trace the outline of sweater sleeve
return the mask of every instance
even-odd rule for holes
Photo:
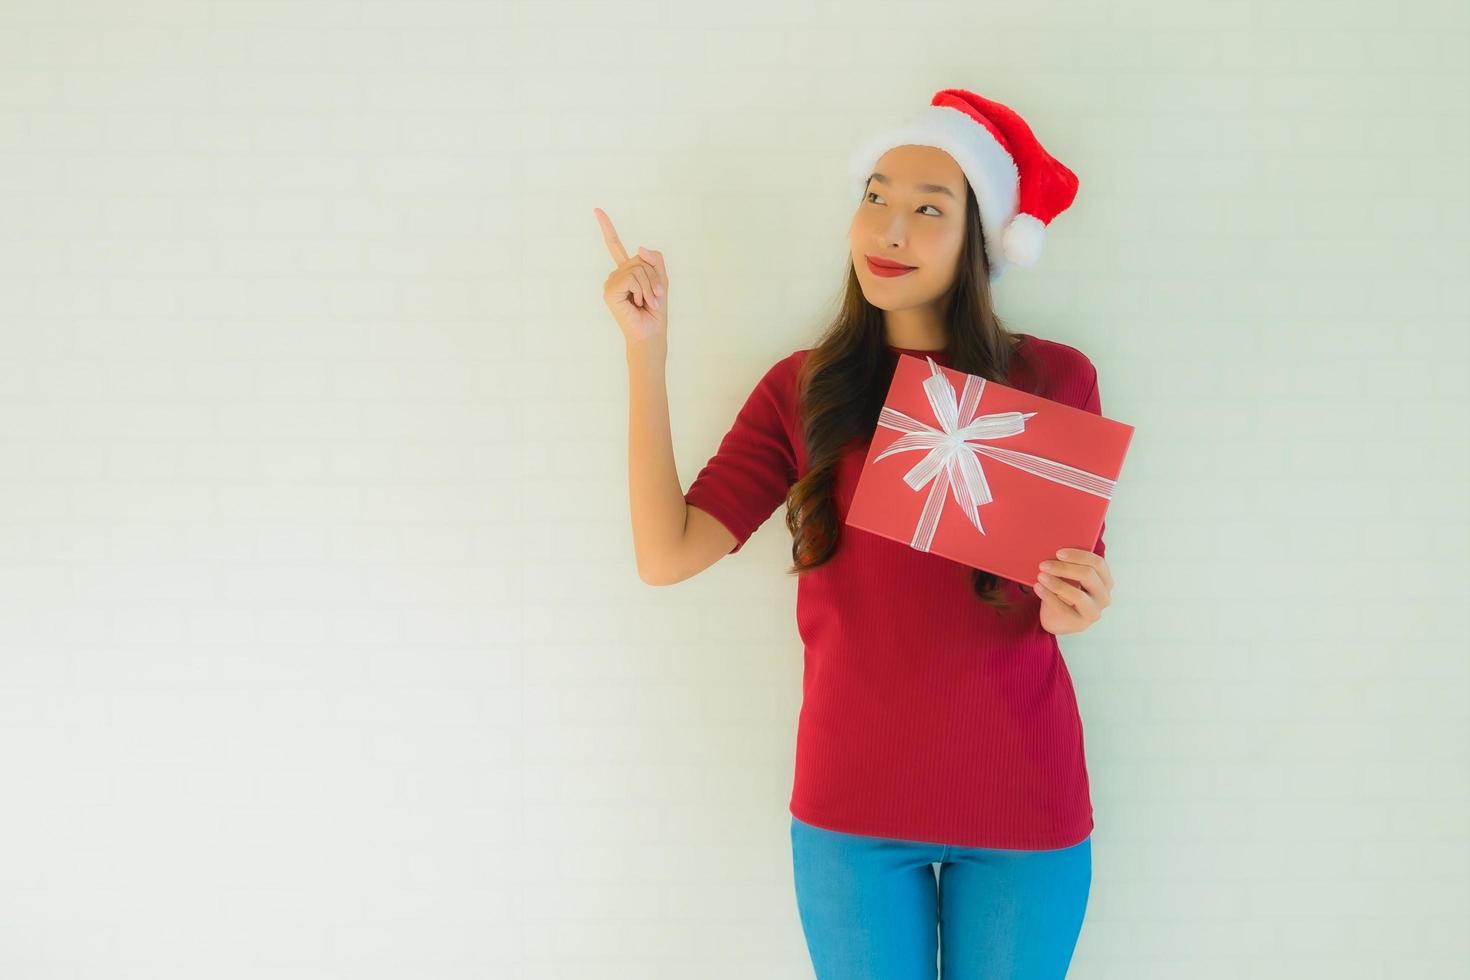
[[[782,504],[797,478],[797,464],[787,425],[793,380],[792,363],[789,356],[770,368],[754,387],[714,454],[702,468],[684,496],[687,504],[701,508],[721,522],[737,539],[731,554],[739,551],[754,531]]]
[[[1089,393],[1086,397],[1082,406],[1086,410],[1101,415],[1100,398],[1097,379],[1097,371],[1093,367],[1093,379]],[[1102,537],[1106,526],[1105,519],[1100,525],[1098,538],[1093,551],[1100,556],[1105,555],[1105,545]]]

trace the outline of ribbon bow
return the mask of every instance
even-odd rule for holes
[[[1116,481],[1038,455],[992,446],[971,444],[971,440],[993,440],[1024,432],[1026,420],[1039,413],[1010,411],[975,416],[987,379],[967,374],[962,394],[957,398],[954,386],[931,356],[926,358],[932,373],[922,384],[939,427],[930,426],[886,405],[881,410],[878,425],[904,433],[875,458],[874,462],[903,451],[928,450],[927,455],[904,475],[903,480],[916,492],[933,481],[910,544],[918,550],[929,551],[946,498],[952,495],[973,526],[982,534],[986,533],[980,522],[979,506],[994,500],[978,457],[982,454],[1048,480],[1110,500]]]

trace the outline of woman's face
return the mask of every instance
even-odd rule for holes
[[[955,282],[965,234],[966,177],[949,153],[934,147],[906,145],[892,148],[879,159],[850,225],[850,243],[855,272],[867,301],[890,312],[939,302]],[[884,275],[870,264],[869,256],[914,268],[899,275]]]

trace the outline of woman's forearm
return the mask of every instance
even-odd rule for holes
[[[687,510],[673,452],[666,383],[667,341],[663,334],[625,344],[629,374],[629,495],[634,546],[640,579],[654,584],[659,581],[684,536]]]

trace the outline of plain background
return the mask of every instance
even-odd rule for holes
[[[1055,221],[1040,264],[1007,272],[995,299],[1010,328],[1078,346],[1099,367],[1103,412],[1138,429],[1107,524],[1115,603],[1093,629],[1061,640],[1083,710],[1096,815],[1093,895],[1070,975],[1082,979],[1453,976],[1470,967],[1470,664],[1467,660],[1467,389],[1470,19],[1462,2],[755,3],[11,2],[0,9],[0,211],[0,973],[10,980],[93,978],[808,978],[791,880],[788,803],[801,677],[788,539],[778,513],[739,555],[672,589],[638,581],[627,512],[627,365],[600,288],[611,266],[591,208],[606,208],[629,246],[661,248],[671,271],[669,387],[677,459],[687,487],[768,365],[818,336],[848,263],[846,156],[860,137],[925,105],[939,87],[967,87],[1015,107],[1080,179],[1078,202]]]

